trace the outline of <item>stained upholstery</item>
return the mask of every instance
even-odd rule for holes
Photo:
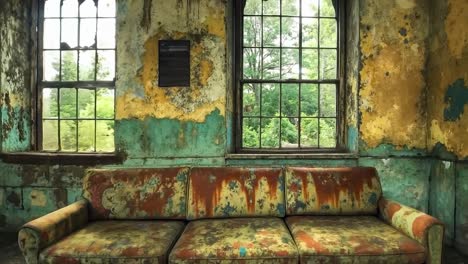
[[[186,215],[186,203],[187,181],[189,170],[188,168],[162,168],[160,169],[96,169],[88,171],[87,175],[84,180],[84,197],[90,201],[90,219],[185,219]]]
[[[376,217],[372,216],[291,216],[285,220],[292,234],[298,248],[300,255],[301,263],[393,263],[397,264],[412,263],[424,263],[426,255],[426,250],[421,244],[399,232]]]
[[[169,256],[169,263],[217,263],[222,260],[223,263],[297,263],[297,250],[293,240],[285,224],[282,219],[274,218],[233,218],[227,219],[198,220],[190,222]]]
[[[97,263],[101,264],[114,263],[134,263],[138,264],[149,263],[165,263],[170,249],[183,229],[185,223],[178,221],[103,221],[93,222],[84,228],[74,233],[55,244],[45,249],[40,255],[40,259],[41,263],[53,264],[72,263]]]
[[[226,168],[193,168],[190,173],[189,184],[188,219],[231,217],[258,216],[284,216],[284,179],[281,168],[240,168],[228,167]]]
[[[286,185],[286,215],[301,215],[305,214],[316,215],[351,215],[362,214],[377,215],[378,201],[382,194],[381,186],[375,169],[366,167],[346,168],[301,168],[289,167],[285,169]]]

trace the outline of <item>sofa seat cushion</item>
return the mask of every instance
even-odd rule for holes
[[[82,229],[66,237],[57,243],[47,248],[40,253],[40,263],[46,263],[145,263],[163,263],[167,260],[167,256],[171,247],[184,228],[184,223],[177,221],[100,221],[91,223]]]
[[[209,262],[218,263],[297,263],[298,259],[297,249],[293,240],[285,224],[282,219],[274,218],[234,218],[230,219],[210,219],[193,221],[188,224],[185,230],[172,251],[169,258],[169,263],[205,263]]]
[[[425,259],[425,248],[416,241],[406,236],[377,218],[372,216],[294,216],[286,218],[286,222],[290,229],[299,250],[301,263],[396,263],[400,264],[409,263],[424,263]]]

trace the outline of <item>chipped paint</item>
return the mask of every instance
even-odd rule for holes
[[[31,201],[31,205],[34,206],[41,207],[45,207],[47,203],[47,198],[44,192],[42,191],[36,190],[32,190],[29,197]]]
[[[459,119],[464,113],[465,104],[468,107],[468,83],[465,85],[464,79],[458,79],[452,84],[448,87],[445,95],[444,100],[447,105],[444,111],[444,121],[455,121]]]

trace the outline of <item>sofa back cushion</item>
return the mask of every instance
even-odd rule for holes
[[[300,168],[288,167],[285,170],[286,184],[286,215],[300,215],[304,214],[319,215],[356,215],[360,214],[371,215],[377,214],[378,201],[382,194],[381,185],[375,169],[366,167],[342,168]]]
[[[186,203],[187,183],[189,168],[162,168],[160,169],[95,169],[89,170],[84,180],[84,196],[90,203],[90,217],[93,219],[186,219]]]
[[[281,168],[246,168],[225,167],[221,168],[193,168],[190,173],[189,184],[188,219],[212,218],[233,217],[264,216],[276,216],[280,217],[284,216],[284,177]]]

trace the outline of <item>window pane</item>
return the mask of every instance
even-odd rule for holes
[[[66,49],[75,48],[78,46],[78,19],[71,18],[69,19],[62,19],[62,31],[61,47],[62,49]]]
[[[77,151],[76,146],[77,140],[76,136],[77,130],[77,122],[74,120],[65,120],[60,121],[60,134],[61,150],[64,151]]]
[[[58,89],[43,88],[42,93],[42,114],[43,118],[58,118]]]
[[[323,148],[335,148],[336,146],[336,119],[332,118],[322,118],[324,119],[320,119],[320,147]]]
[[[90,18],[86,18],[88,19],[81,19],[80,22],[80,48],[85,48],[87,49],[96,47],[96,19]]]
[[[280,33],[279,35],[280,29],[280,18],[278,17],[264,17],[263,30],[263,45],[266,47],[279,47],[280,45]]]
[[[318,80],[318,50],[314,49],[303,49],[302,54],[302,79]]]
[[[243,116],[249,116],[253,117],[254,116],[256,117],[260,115],[260,93],[261,85],[259,84],[245,84],[243,90]]]
[[[282,103],[281,110],[281,116],[286,117],[297,117],[299,112],[299,85],[297,84],[284,84],[282,85],[281,94],[281,105]]]
[[[305,118],[301,119],[301,147],[308,148],[317,148],[318,146],[318,119],[314,118]]]
[[[279,142],[280,138],[279,135],[280,119],[278,118],[265,118],[263,119],[262,120],[262,130],[261,128],[262,136],[262,148],[278,148],[279,146]]]
[[[246,48],[244,49],[243,64],[244,64],[243,68],[244,78],[247,79],[260,79],[261,77],[261,73],[260,69],[261,65],[261,49],[257,48]]]
[[[262,116],[270,117],[279,116],[280,108],[280,84],[263,84],[262,87]]]
[[[320,87],[320,112],[321,116],[326,117],[335,117],[336,115],[336,85],[334,84],[321,84]]]
[[[54,120],[44,120],[42,123],[42,149],[46,151],[57,151],[58,149],[58,121]]]
[[[244,46],[249,47],[261,47],[261,36],[262,32],[261,18],[256,16],[252,17],[244,17]]]
[[[78,150],[84,152],[92,152],[94,151],[95,129],[95,121],[93,120],[82,120],[84,121],[79,121],[78,126]]]
[[[43,80],[46,81],[58,81],[59,79],[60,63],[60,51],[44,51],[43,54]]]
[[[95,66],[96,60],[95,62],[96,51],[94,50],[90,50],[88,51],[80,51],[80,63],[79,61],[80,80],[85,81],[91,81],[95,80]]]
[[[77,79],[77,51],[62,51],[62,81],[76,81]]]
[[[263,1],[263,14],[266,15],[280,15],[280,1],[278,0],[270,0],[268,1]]]
[[[60,0],[47,0],[46,2],[45,0],[44,13],[44,17],[60,17]]]
[[[98,30],[97,34],[98,48],[111,48],[109,49],[115,48],[115,19],[98,19],[98,26],[97,30]]]
[[[318,4],[319,0],[302,0],[302,16],[311,16],[315,17],[318,16]]]
[[[317,117],[318,115],[318,85],[316,84],[302,84],[301,89],[301,116],[304,117]]]
[[[96,117],[99,118],[114,118],[114,91],[113,89],[103,88],[99,88],[101,89],[97,89],[97,110]]]
[[[297,49],[282,49],[282,79],[299,79],[299,50]]]
[[[99,120],[97,121],[96,122],[96,151],[101,152],[112,152],[115,150],[114,141],[114,121],[103,121]]]
[[[332,0],[320,0],[320,16],[335,17],[335,10],[333,5]]]
[[[271,80],[272,79],[279,79],[280,77],[280,49],[272,48],[266,48],[264,49],[263,50],[263,79]]]
[[[102,17],[115,17],[116,15],[116,9],[115,0],[99,0],[98,11],[99,16]]]
[[[244,10],[244,14],[247,15],[260,15],[261,13],[262,0],[249,0],[248,2],[247,0]]]
[[[323,48],[327,47],[330,48],[335,48],[337,45],[337,23],[335,19],[320,19],[320,47]]]
[[[298,123],[297,125],[298,119],[296,118],[282,118],[281,121],[281,147],[284,148],[297,148],[298,146]]]
[[[115,51],[113,50],[98,50],[98,54],[97,77],[98,80],[113,80],[115,76]]]
[[[317,47],[318,45],[318,19],[314,18],[303,18],[302,21],[302,43],[303,47]]]
[[[320,52],[320,78],[323,79],[336,79],[337,77],[337,57],[336,53],[337,53],[335,49],[321,49]]]
[[[81,118],[94,118],[95,116],[95,91],[90,89],[78,89],[78,116]]]
[[[78,17],[78,0],[63,0],[62,9],[62,17]]]
[[[282,15],[287,15],[298,16],[299,14],[299,0],[282,0]]]
[[[43,43],[44,49],[59,49],[60,47],[60,34],[57,34],[57,32],[60,32],[60,20],[58,19],[45,19],[44,22]]]
[[[63,88],[61,89],[60,90],[60,117],[63,118],[76,118],[77,115],[76,110],[76,89],[72,88]]]
[[[96,15],[96,6],[94,1],[92,0],[85,0],[80,6],[80,17],[95,17]]]
[[[243,127],[242,131],[243,139],[243,147],[248,148],[259,148],[259,133],[260,119],[258,118],[244,118],[243,121]]]
[[[282,17],[281,22],[282,20],[282,36],[281,34],[282,42],[282,46],[285,47],[298,47],[299,45],[299,18]]]

